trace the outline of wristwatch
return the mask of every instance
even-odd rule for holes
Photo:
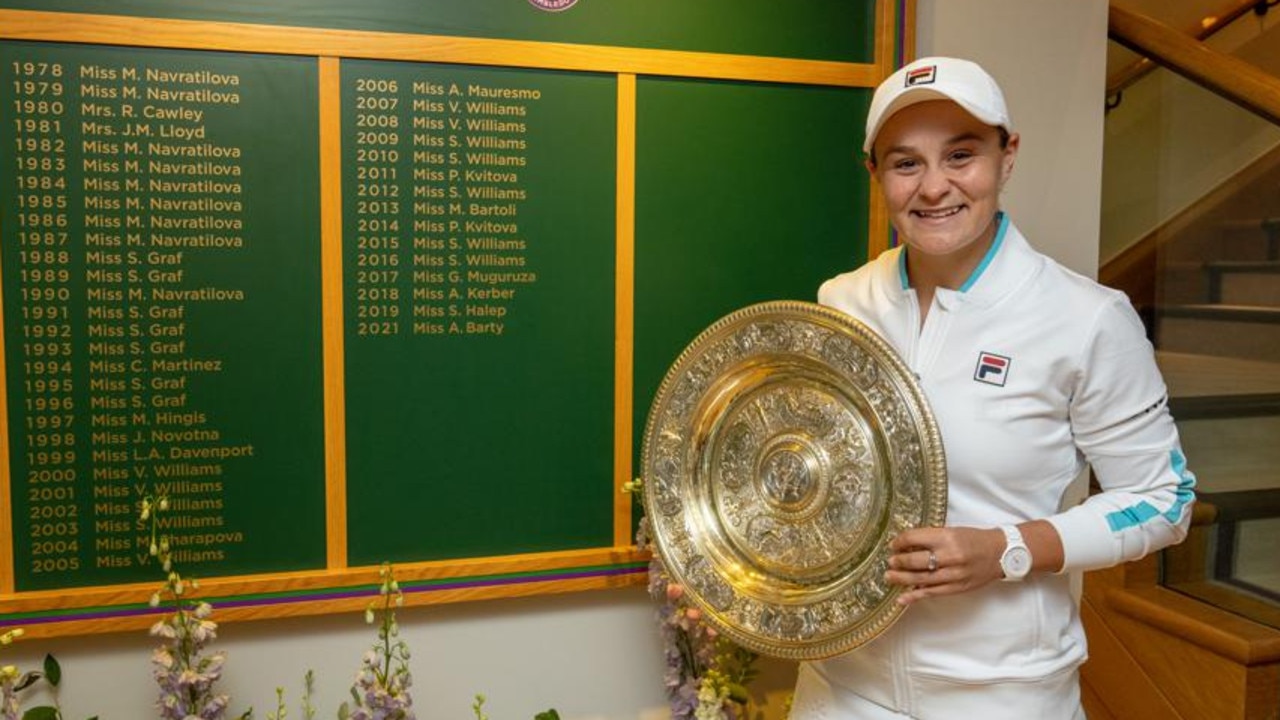
[[[1001,527],[1006,537],[1006,546],[1000,559],[1000,565],[1004,573],[1003,581],[1020,581],[1028,575],[1032,566],[1032,558],[1029,548],[1025,543],[1019,530],[1014,524]]]

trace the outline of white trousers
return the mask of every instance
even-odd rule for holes
[[[984,720],[1018,720],[1058,718],[1065,720],[1087,720],[1079,699],[1078,673],[1074,669],[1034,683],[1000,683],[981,685],[930,683],[927,688],[922,687],[915,715],[901,713],[832,683],[806,663],[801,663],[789,720]]]

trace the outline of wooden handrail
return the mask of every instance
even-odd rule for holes
[[[1134,51],[1149,57],[1177,73],[1276,124],[1280,124],[1280,81],[1252,64],[1215,50],[1149,17],[1120,8],[1113,4],[1109,10],[1109,34],[1112,39]]]
[[[1242,16],[1253,11],[1259,0],[1232,0],[1217,13],[1211,15],[1201,22],[1185,30],[1183,34],[1200,41],[1204,41],[1229,25]],[[1159,66],[1147,57],[1141,57],[1117,71],[1107,79],[1107,97],[1113,96]]]

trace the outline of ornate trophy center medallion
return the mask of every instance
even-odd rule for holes
[[[651,409],[642,452],[645,500],[656,548],[668,569],[712,623],[744,647],[783,658],[814,659],[847,651],[879,635],[902,611],[894,601],[899,590],[883,582],[889,537],[907,528],[943,524],[946,505],[946,473],[941,441],[929,408],[912,375],[881,339],[848,315],[810,303],[776,302],[747,307],[713,324],[688,347],[668,372]]]
[[[766,455],[759,475],[765,500],[780,510],[792,510],[801,509],[812,501],[816,493],[819,471],[816,456],[809,447],[798,442],[787,442],[784,446],[773,449]]]

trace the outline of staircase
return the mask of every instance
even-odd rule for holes
[[[1195,594],[1220,595],[1224,586],[1280,606],[1280,461],[1280,321],[1280,198],[1277,194],[1277,216],[1224,221],[1207,241],[1176,243],[1165,246],[1167,277],[1155,316],[1154,339],[1170,391],[1171,404],[1191,467],[1199,479],[1200,501],[1214,508],[1212,530],[1198,536],[1208,547],[1170,551],[1183,557],[1172,562],[1184,572],[1174,585]],[[1196,554],[1196,563],[1185,562],[1189,553]]]
[[[1139,561],[1085,575],[1081,613],[1090,642],[1090,659],[1082,668],[1082,697],[1090,719],[1137,718],[1276,720],[1280,717],[1280,143],[1280,81],[1259,66],[1218,52],[1146,17],[1118,7],[1112,0],[1110,37],[1129,49],[1156,60],[1163,68],[1124,88],[1125,100],[1108,106],[1103,246],[1112,257],[1098,273],[1103,283],[1126,290],[1147,324],[1167,386],[1190,469],[1198,476],[1197,501],[1188,538],[1179,545]]]
[[[1190,244],[1215,249],[1204,257],[1192,258],[1175,245],[1163,246],[1165,275],[1156,278],[1152,334],[1189,465],[1199,480],[1191,533],[1182,544],[1133,564],[1087,574],[1081,610],[1090,642],[1090,660],[1082,670],[1082,697],[1091,720],[1143,718],[1274,720],[1280,716],[1280,264],[1272,258],[1266,222],[1257,221],[1252,242],[1241,241],[1241,227],[1224,227],[1232,241]]]

